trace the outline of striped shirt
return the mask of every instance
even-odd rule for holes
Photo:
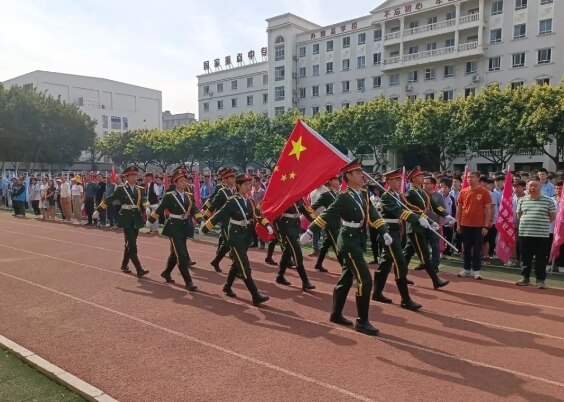
[[[541,194],[538,199],[531,199],[529,195],[521,198],[518,202],[517,211],[521,216],[519,223],[519,236],[548,238],[550,230],[550,214],[556,211],[554,201],[550,198]]]

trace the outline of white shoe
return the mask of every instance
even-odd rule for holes
[[[472,272],[469,270],[464,270],[464,269],[458,273],[458,277],[462,277],[462,278],[466,277],[470,277],[472,276]]]
[[[481,272],[480,271],[476,271],[472,273],[474,274],[473,275],[474,279],[479,280],[483,279],[481,275]]]

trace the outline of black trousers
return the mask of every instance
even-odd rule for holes
[[[463,266],[465,270],[469,270],[480,271],[481,267],[482,247],[483,240],[482,229],[481,227],[468,227],[462,226],[463,254],[463,259],[464,261]]]
[[[40,215],[41,212],[39,206],[39,200],[32,200],[31,202],[32,208],[34,212],[34,215]]]
[[[546,252],[549,242],[549,238],[533,237],[520,236],[519,240],[521,248],[523,268],[521,272],[522,276],[529,278],[532,270],[532,259],[535,258],[535,275],[537,280],[546,280],[546,269],[547,261]]]
[[[84,203],[85,208],[87,215],[89,225],[90,224],[94,223],[93,222],[92,216],[94,211],[94,198],[85,198]]]
[[[22,201],[13,200],[12,202],[15,215],[17,216],[22,215],[20,216],[25,216],[25,203],[26,202]]]
[[[125,243],[124,250],[124,254],[122,262],[122,268],[128,267],[127,266],[130,260],[133,263],[137,271],[143,270],[142,269],[137,253],[137,243],[136,243],[139,231],[132,225],[123,228],[124,234]]]
[[[190,256],[186,244],[187,238],[183,236],[177,236],[175,237],[170,237],[170,254],[168,258],[166,267],[163,275],[169,276],[176,265],[178,265],[181,274],[187,286],[192,280],[189,272],[189,268],[191,261]]]
[[[393,240],[392,244],[388,246],[383,246],[384,251],[382,263],[379,266],[377,271],[386,278],[391,270],[392,266],[394,267],[394,272],[396,280],[406,277],[408,272],[408,266],[401,247],[401,237],[399,228],[394,228],[389,224],[389,233]]]
[[[443,226],[443,235],[447,241],[451,243],[453,242],[453,238],[454,228],[452,227],[447,226]],[[451,247],[447,245],[445,245],[444,255],[452,255],[453,251]]]

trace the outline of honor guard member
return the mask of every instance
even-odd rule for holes
[[[161,274],[167,283],[175,283],[171,277],[171,273],[175,265],[178,265],[180,272],[185,282],[186,289],[190,291],[194,291],[198,288],[193,282],[188,269],[191,264],[190,256],[188,252],[186,243],[189,235],[189,228],[186,222],[194,218],[199,222],[203,222],[203,217],[194,202],[193,195],[187,192],[188,178],[185,171],[179,169],[171,179],[175,186],[175,191],[166,193],[158,207],[151,214],[148,221],[152,223],[158,221],[159,216],[163,214],[166,209],[170,212],[164,226],[162,234],[170,238],[170,252],[165,269]]]
[[[403,251],[407,264],[416,252],[427,273],[432,280],[435,289],[441,288],[449,284],[449,281],[441,279],[433,267],[430,256],[427,238],[430,226],[436,230],[440,227],[434,222],[426,227],[422,219],[419,223],[414,225],[407,223],[408,244]],[[439,215],[445,217],[449,223],[453,218],[447,214],[444,208],[434,202],[428,194],[421,188],[423,180],[423,173],[418,166],[408,173],[407,179],[411,182],[410,188],[403,198],[404,204],[420,217],[424,218],[428,222],[428,217],[425,213],[426,210],[433,210]]]
[[[126,183],[118,186],[112,195],[104,199],[98,206],[92,217],[98,219],[100,211],[104,210],[115,201],[119,201],[121,207],[118,215],[117,226],[123,229],[125,241],[124,253],[121,266],[121,270],[126,273],[131,272],[128,266],[129,260],[133,263],[136,269],[137,275],[140,278],[150,272],[142,268],[137,253],[137,239],[140,228],[144,226],[142,214],[143,209],[150,205],[146,201],[144,188],[135,184],[139,169],[135,166],[130,166],[123,171],[122,175]]]
[[[223,173],[230,169],[231,168],[220,168],[218,172],[218,183],[217,183],[215,188],[213,192],[208,198],[202,207],[202,213],[204,213],[205,220],[207,218],[205,214],[205,213],[210,206],[214,198],[218,193],[221,189],[225,187],[223,183],[219,182],[221,179]]]
[[[204,212],[204,216],[209,218],[217,211],[223,207],[229,198],[236,194],[236,182],[234,169],[227,168],[222,171],[223,188],[220,189],[214,197],[210,205]],[[220,226],[220,233],[216,255],[213,261],[210,263],[216,272],[221,272],[220,263],[224,256],[229,252],[230,248],[227,243],[228,233],[229,221],[228,219],[218,222]]]
[[[279,270],[276,279],[276,283],[288,286],[291,284],[284,276],[287,268],[292,262],[296,264],[296,268],[302,281],[302,289],[305,291],[315,289],[315,286],[309,280],[303,262],[303,256],[301,247],[299,241],[301,231],[300,226],[300,213],[304,215],[310,222],[314,219],[311,208],[306,207],[304,202],[301,198],[291,206],[278,218],[274,221],[274,226],[282,242],[283,252],[279,264]]]
[[[144,174],[145,180],[145,188],[148,201],[150,205],[146,210],[147,218],[150,216],[151,212],[157,208],[159,204],[159,194],[155,191],[156,185],[154,178],[154,173],[148,172]],[[148,227],[151,233],[155,233],[158,234],[159,229],[158,221],[152,224]]]
[[[407,277],[408,265],[405,259],[401,245],[401,237],[400,230],[402,222],[408,222],[414,226],[418,225],[422,230],[429,225],[427,220],[405,208],[401,204],[401,195],[399,191],[402,179],[402,168],[383,174],[389,186],[389,190],[384,193],[380,199],[381,213],[388,227],[389,233],[393,240],[391,244],[384,247],[384,252],[383,261],[375,272],[374,277],[374,292],[371,299],[383,303],[392,303],[392,300],[384,296],[382,292],[385,286],[390,270],[393,266],[397,286],[402,299],[401,302],[401,307],[414,311],[419,310],[422,306],[411,299],[409,294]],[[423,226],[419,223],[423,221]]]
[[[183,163],[174,168],[174,169],[169,178],[171,178],[179,171],[189,172],[187,166]],[[166,191],[164,192],[170,192],[175,191],[175,186],[173,181],[171,179],[171,181],[168,188],[164,190]]]
[[[338,253],[337,244],[338,233],[341,227],[341,223],[340,219],[336,219],[332,222],[327,222],[325,229],[326,236],[320,249],[315,268],[321,272],[329,272],[323,266],[323,262],[330,247],[332,247],[339,262],[342,267],[342,260]],[[330,190],[321,194],[311,208],[315,211],[322,207],[324,211],[335,201],[337,197],[341,179],[338,175],[329,180],[326,185]]]
[[[379,330],[372,326],[369,320],[369,313],[370,295],[372,288],[372,276],[364,257],[367,239],[367,225],[371,226],[378,230],[386,245],[390,245],[393,241],[387,230],[386,224],[370,201],[368,193],[363,187],[364,181],[360,160],[356,159],[342,169],[344,180],[348,186],[347,190],[339,194],[333,204],[310,224],[310,228],[301,236],[300,241],[304,244],[310,241],[312,237],[312,230],[324,229],[329,221],[342,219],[342,226],[337,241],[338,249],[343,261],[343,272],[333,292],[333,306],[330,321],[339,324],[348,326],[353,324],[341,314],[354,278],[357,282],[356,303],[358,315],[355,325],[356,331],[373,336],[378,335]]]
[[[251,186],[252,177],[250,175],[242,174],[236,177],[237,192],[234,196],[230,197],[218,211],[203,224],[201,228],[203,233],[209,232],[218,223],[228,223],[225,227],[227,232],[226,241],[236,262],[231,267],[228,274],[226,283],[223,288],[223,292],[229,297],[237,297],[232,288],[233,283],[237,275],[240,275],[252,296],[253,304],[258,305],[268,300],[268,296],[260,294],[252,278],[250,265],[247,252],[252,234],[250,230],[252,230],[248,223],[253,219],[257,222],[266,227],[269,233],[273,233],[272,227],[256,206],[253,200],[249,197]]]

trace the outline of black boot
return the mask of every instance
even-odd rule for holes
[[[327,272],[329,271],[322,266],[323,262],[327,253],[327,248],[326,250],[323,246],[320,251],[314,268],[320,272]]]
[[[260,294],[257,289],[256,285],[251,277],[249,277],[245,280],[245,284],[250,292],[252,296],[252,300],[254,305],[259,305],[269,300],[269,297],[265,295]]]
[[[402,298],[401,307],[412,311],[416,311],[423,307],[422,305],[414,302],[410,297],[406,278],[399,278],[396,282],[399,292]]]
[[[227,278],[227,280],[222,290],[228,297],[232,297],[232,298],[236,297],[236,294],[232,291],[232,286],[237,275],[237,271],[238,270],[233,267],[232,267],[229,272]]]
[[[374,274],[374,282],[375,286],[374,288],[374,292],[372,296],[372,300],[383,303],[387,304],[391,304],[392,300],[384,296],[382,292],[385,286],[388,275],[388,272],[385,272],[376,270]]]
[[[174,268],[176,264],[176,259],[172,254],[170,255],[169,255],[165,269],[161,274],[160,276],[165,279],[166,283],[175,283],[175,282],[171,277],[171,273]]]
[[[305,291],[315,289],[315,286],[309,281],[305,268],[302,263],[297,266],[297,270],[302,281],[302,289]]]
[[[146,270],[141,267],[141,264],[136,254],[132,255],[131,254],[130,258],[136,269],[137,277],[140,278],[149,273],[149,270]]]
[[[222,272],[221,268],[220,268],[218,256],[216,256],[216,258],[209,264],[214,268],[215,272],[219,272],[218,273]]]
[[[286,264],[284,260],[284,258],[282,258],[279,263],[279,270],[276,279],[276,283],[288,286],[292,284],[284,277],[286,270]]]
[[[370,301],[369,296],[357,296],[356,299],[357,309],[358,313],[358,317],[355,323],[355,331],[371,336],[376,336],[379,334],[379,330],[370,323],[368,319],[369,303]]]
[[[130,260],[129,255],[128,249],[125,245],[124,249],[124,253],[122,261],[121,268],[122,272],[127,273],[131,273],[131,271],[129,267],[128,268],[128,264]]]
[[[184,280],[186,289],[189,291],[196,291],[198,288],[193,282],[187,266],[188,262],[184,262],[179,262],[179,269],[182,276]]]
[[[347,326],[352,326],[353,322],[347,319],[342,315],[342,311],[346,302],[347,294],[337,289],[334,289],[333,296],[333,303],[332,312],[330,316],[330,321],[337,324]]]
[[[441,279],[435,271],[433,267],[430,267],[426,265],[425,270],[429,276],[432,280],[433,285],[435,289],[438,289],[447,286],[450,282],[446,280]]]
[[[170,274],[170,273],[165,270],[159,275],[163,278],[164,278],[166,283],[169,283],[174,284],[175,282],[172,278]]]

